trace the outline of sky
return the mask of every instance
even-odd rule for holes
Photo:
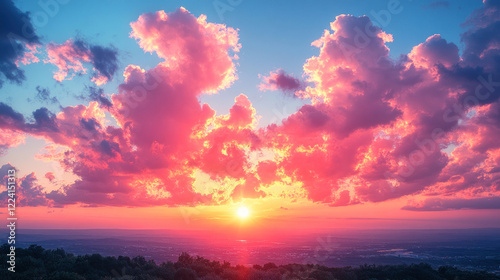
[[[44,2],[0,0],[0,163],[2,215],[6,215],[6,170],[17,169],[17,212],[24,228],[163,228],[183,230],[234,230],[255,234],[326,230],[333,228],[476,228],[497,227],[500,221],[500,146],[496,138],[500,133],[500,1],[420,1],[402,0],[358,1],[155,1],[139,2],[48,0]],[[248,217],[237,216],[240,207],[248,208]]]

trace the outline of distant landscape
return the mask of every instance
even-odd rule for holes
[[[239,279],[265,279],[270,280],[291,279],[346,280],[365,279],[369,280],[378,279],[421,279],[431,280],[435,279],[464,280],[490,280],[500,279],[500,277],[484,272],[473,272],[463,271],[450,266],[442,266],[435,270],[429,264],[393,265],[386,266],[364,265],[355,268],[351,267],[335,268],[310,264],[295,264],[277,265],[273,262],[262,265],[254,265],[250,267],[241,265],[232,265],[226,261],[214,261],[198,256],[191,256],[187,253],[180,254],[176,262],[169,261],[158,264],[153,260],[141,256],[131,257],[104,257],[99,254],[76,256],[62,249],[46,250],[42,246],[32,245],[26,249],[17,250],[20,260],[18,263],[19,267],[15,275],[4,270],[0,272],[2,279],[22,280],[29,279],[46,279],[59,280],[70,279],[74,280],[101,279],[180,280],[191,280],[202,279],[206,280]],[[1,248],[3,263],[7,261],[8,245],[4,244]]]
[[[238,239],[243,235],[230,239],[217,234],[207,234],[203,232],[191,232],[156,230],[22,230],[18,237],[18,246],[25,248],[36,244],[48,250],[64,249],[66,253],[80,256],[98,254],[104,257],[112,256],[117,257],[122,256],[130,258],[140,256],[147,261],[153,261],[158,264],[178,261],[180,255],[184,252],[192,256],[201,256],[211,261],[226,262],[248,268],[263,266],[270,262],[278,265],[299,264],[315,264],[330,267],[351,267],[356,268],[362,265],[392,265],[395,270],[404,269],[399,266],[426,263],[436,274],[440,267],[451,267],[455,270],[468,271],[484,271],[500,276],[500,229],[423,230],[343,230],[339,229],[312,235],[288,235],[278,241],[270,239]],[[18,268],[24,270],[29,269],[29,265],[19,258]],[[391,278],[389,279],[455,279],[454,278]],[[330,278],[334,279],[371,279],[369,278]],[[2,231],[2,237],[8,234]],[[316,279],[331,279],[329,278],[312,278]]]

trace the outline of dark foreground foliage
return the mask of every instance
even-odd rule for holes
[[[158,264],[141,256],[132,258],[120,256],[116,257],[104,257],[98,254],[79,256],[67,253],[63,249],[47,250],[39,246],[33,245],[26,249],[16,248],[15,274],[7,270],[9,248],[6,244],[0,247],[2,267],[0,274],[0,279],[25,280],[39,279],[48,280],[90,280],[105,279],[128,280],[189,280],[202,279],[206,280],[237,279],[282,280],[288,279],[349,280],[372,280],[376,279],[385,280],[391,279],[406,280],[446,280],[499,280],[499,277],[483,272],[473,272],[461,271],[452,267],[440,267],[437,271],[425,263],[409,265],[376,266],[364,265],[357,268],[348,267],[340,268],[330,268],[325,266],[292,264],[278,266],[273,263],[248,267],[238,265],[232,266],[227,262],[212,261],[198,256],[194,257],[185,253],[181,254],[175,263],[170,262]]]

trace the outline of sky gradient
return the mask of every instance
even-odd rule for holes
[[[25,228],[152,228],[238,230],[244,228],[251,233],[325,230],[329,228],[456,228],[497,227],[500,221],[500,100],[500,1],[357,1],[331,1],[324,3],[289,1],[162,1],[121,5],[111,1],[48,1],[46,6],[30,1],[2,1],[0,40],[0,176],[12,168],[18,170],[18,214]],[[248,219],[237,218],[237,209],[244,205],[251,211]]]

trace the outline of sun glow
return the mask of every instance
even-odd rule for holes
[[[238,207],[237,214],[240,218],[245,218],[249,216],[249,212],[250,213],[248,208],[243,206],[239,208]]]

